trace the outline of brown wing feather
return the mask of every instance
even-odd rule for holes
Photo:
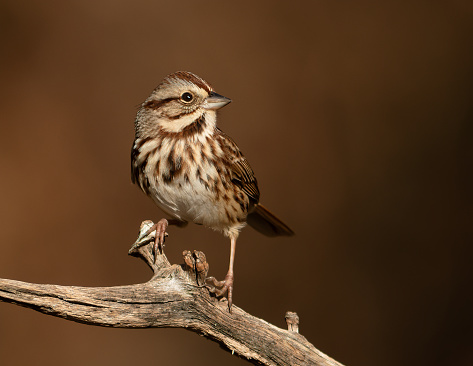
[[[232,178],[232,182],[240,187],[248,196],[253,203],[258,203],[260,194],[254,174],[247,160],[242,156],[242,159],[237,161],[231,166]]]
[[[248,162],[239,149],[235,142],[221,131],[218,130],[219,137],[222,139],[222,148],[224,145],[225,155],[228,160],[228,164],[230,168],[231,180],[237,186],[249,197],[253,207],[250,210],[247,220],[248,224],[261,233],[267,236],[291,236],[295,234],[291,229],[267,209],[258,203],[260,195],[256,178],[252,169]]]
[[[247,223],[256,230],[261,233],[267,236],[273,237],[274,236],[293,236],[294,234],[293,230],[263,206],[260,204],[256,204],[254,211],[249,214],[247,218]]]
[[[218,129],[218,135],[223,140],[221,145],[225,152],[225,154],[228,160],[228,165],[230,169],[231,181],[236,185],[249,197],[252,204],[257,204],[259,201],[260,193],[258,187],[256,178],[252,169],[246,158],[243,155],[234,141],[228,136],[220,130]]]

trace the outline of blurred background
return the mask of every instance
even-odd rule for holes
[[[113,286],[148,281],[151,273],[143,262],[126,255],[143,219],[159,220],[163,214],[130,182],[130,151],[134,133],[133,124],[137,107],[167,74],[180,70],[192,71],[211,83],[216,91],[234,101],[220,112],[219,127],[235,139],[257,173],[263,203],[285,221],[298,233],[294,238],[269,239],[248,228],[243,231],[237,246],[234,303],[250,313],[285,329],[284,312],[296,311],[301,319],[301,333],[320,350],[346,365],[473,365],[473,293],[472,289],[473,145],[473,6],[471,1],[357,1],[235,2],[93,1],[87,0],[27,2],[0,1],[1,82],[0,163],[0,277],[38,283],[86,286]],[[48,316],[13,305],[0,302],[0,363],[6,365],[101,365],[105,364],[240,365],[248,364],[196,334],[180,329],[125,330],[93,327]],[[185,229],[171,228],[165,252],[172,263],[182,263],[181,251],[199,249],[207,254],[211,274],[223,279],[228,266],[229,240],[212,231],[191,224]]]

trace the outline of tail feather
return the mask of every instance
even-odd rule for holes
[[[249,214],[247,218],[247,223],[256,230],[264,235],[272,237],[277,236],[291,236],[295,234],[290,228],[274,215],[263,206],[258,203],[255,207],[254,211]]]

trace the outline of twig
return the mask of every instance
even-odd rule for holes
[[[138,256],[148,264],[155,274],[148,282],[134,285],[110,287],[83,287],[35,284],[0,278],[0,301],[17,304],[47,314],[90,325],[129,328],[167,327],[184,328],[198,333],[217,342],[225,348],[255,364],[272,365],[333,365],[340,366],[341,364],[319,351],[301,335],[296,331],[284,330],[251,315],[234,305],[230,315],[225,301],[220,301],[211,294],[206,287],[202,286],[208,271],[208,264],[203,253],[184,251],[184,265],[171,265],[163,252],[158,253],[154,262],[153,244],[148,243],[136,249],[130,254]],[[288,315],[288,326],[298,330],[298,315]],[[150,224],[146,222],[141,226]]]

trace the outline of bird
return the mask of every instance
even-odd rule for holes
[[[292,236],[295,232],[259,203],[260,193],[255,175],[249,163],[234,141],[217,126],[217,111],[231,102],[230,99],[215,92],[210,84],[198,76],[188,71],[177,71],[167,76],[140,106],[135,119],[135,135],[131,153],[131,172],[132,182],[154,201],[157,206],[168,215],[171,219],[162,219],[148,231],[147,235],[155,231],[154,252],[163,245],[168,225],[184,226],[192,222],[220,232],[230,239],[230,257],[228,271],[223,281],[218,281],[213,277],[207,278],[210,291],[220,298],[226,294],[228,302],[228,308],[231,313],[233,299],[234,267],[236,244],[240,231],[247,224],[266,236]]]

